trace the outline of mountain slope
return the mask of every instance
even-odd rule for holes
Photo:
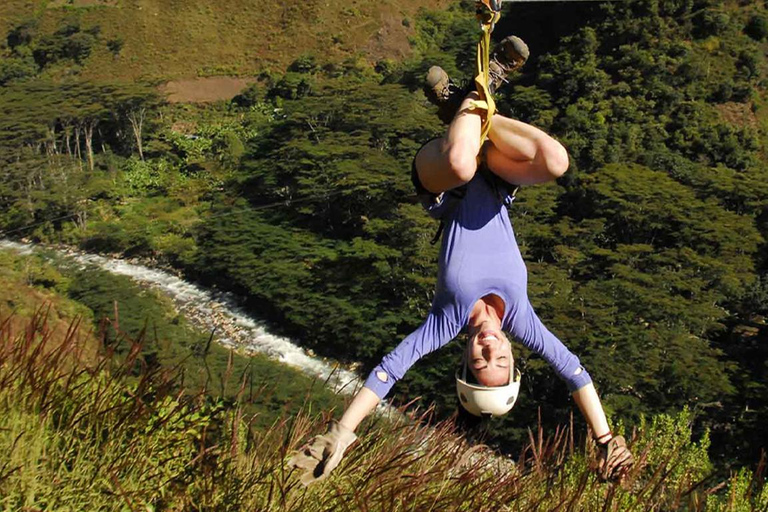
[[[447,4],[446,0],[385,0],[378,2],[321,0],[224,0],[216,3],[203,0],[77,0],[73,2],[51,1],[9,0],[0,4],[0,29],[2,33],[26,20],[37,19],[40,32],[48,34],[55,32],[62,24],[74,19],[86,27],[100,26],[100,42],[80,71],[82,78],[155,79],[229,74],[246,75],[270,69],[282,69],[302,54],[321,54],[326,58],[339,61],[359,53],[371,60],[403,57],[409,50],[410,21],[420,8],[437,8]]]

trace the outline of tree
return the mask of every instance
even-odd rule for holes
[[[764,41],[768,36],[768,19],[763,15],[756,15],[751,16],[744,29],[744,31],[748,36],[757,41]]]
[[[109,100],[113,116],[118,119],[125,118],[129,123],[140,159],[144,161],[143,139],[146,121],[150,112],[155,111],[162,102],[156,91],[147,85],[139,84],[130,86],[124,86],[116,90]]]

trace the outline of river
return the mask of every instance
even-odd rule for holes
[[[0,239],[0,250],[11,250],[21,254],[32,254],[43,250],[54,250],[59,257],[67,258],[84,266],[94,266],[114,274],[127,276],[142,285],[147,286],[171,298],[177,309],[198,329],[215,332],[214,340],[223,346],[247,353],[261,352],[276,361],[294,367],[311,376],[322,380],[337,393],[352,394],[362,386],[362,382],[353,371],[343,368],[338,363],[315,356],[286,338],[273,335],[266,330],[262,323],[240,307],[237,298],[230,293],[212,290],[188,282],[169,272],[148,267],[137,261],[86,253],[68,248],[52,248]],[[498,471],[513,471],[515,466],[513,461],[505,457],[484,457],[478,452],[472,454],[468,460],[470,465],[474,461],[488,463]],[[377,414],[391,418],[405,418],[402,414],[383,400],[377,408]],[[429,440],[428,436],[416,443],[414,450],[423,450]]]
[[[247,353],[262,353],[272,359],[299,369],[309,375],[325,381],[334,391],[349,394],[354,392],[363,384],[355,373],[330,360],[317,357],[285,337],[276,336],[268,332],[262,323],[240,307],[237,298],[230,293],[212,290],[187,282],[169,272],[147,267],[135,261],[86,253],[70,249],[56,248],[55,252],[60,256],[76,262],[83,266],[94,266],[114,274],[127,276],[139,284],[149,287],[171,298],[177,309],[197,328],[206,332],[215,332],[214,340],[222,346]],[[39,250],[39,246],[0,239],[0,249],[13,251],[23,254],[31,254]]]

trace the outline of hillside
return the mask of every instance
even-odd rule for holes
[[[286,30],[261,7],[238,19],[234,5],[178,4],[182,17],[141,3],[39,8],[39,25],[6,21],[12,7],[31,9],[32,3],[3,4],[7,43],[0,56],[0,227],[7,236],[79,246],[82,250],[144,256],[174,267],[196,281],[240,294],[274,331],[291,337],[321,355],[359,363],[363,373],[423,321],[434,292],[437,247],[428,244],[437,227],[414,201],[408,173],[411,158],[422,143],[445,130],[421,91],[425,69],[439,63],[458,79],[467,79],[478,31],[469,1],[397,17],[411,47],[406,58],[393,49],[392,60],[364,46],[378,29],[354,26],[355,47],[335,42],[330,28],[345,19],[372,20],[396,4],[308,4],[314,18],[294,13],[305,30]],[[637,0],[630,2],[509,5],[494,37],[518,32],[533,49],[532,58],[497,96],[501,111],[552,133],[570,151],[571,168],[557,183],[522,189],[510,212],[529,273],[528,295],[543,321],[577,353],[593,377],[612,419],[631,428],[651,416],[695,410],[694,434],[711,436],[710,456],[721,471],[758,462],[768,415],[768,249],[768,178],[766,114],[768,10],[762,1]],[[528,428],[540,421],[548,430],[569,421],[574,403],[542,359],[518,346],[515,352],[524,371],[525,391],[511,416],[485,425],[489,440],[507,453],[517,453],[528,442]],[[393,399],[404,403],[415,397],[435,406],[437,418],[450,418],[456,407],[452,377],[461,348],[455,343],[425,358],[395,387]],[[250,86],[233,100],[202,104],[167,104],[155,87],[112,78],[193,78],[199,75],[236,75]],[[213,35],[232,31],[230,40],[246,46],[258,17],[264,36],[294,38],[283,47],[261,44],[258,66]],[[181,39],[199,36],[187,55],[172,53]]]
[[[285,471],[285,458],[308,436],[322,427],[323,416],[291,413],[259,429],[252,429],[259,418],[243,410],[260,394],[242,393],[234,404],[219,396],[177,394],[175,385],[184,374],[159,372],[137,361],[134,350],[123,360],[108,351],[88,363],[77,357],[77,343],[66,343],[51,350],[40,350],[50,335],[47,324],[39,318],[17,329],[0,322],[0,448],[5,456],[0,466],[0,506],[8,510],[62,509],[67,510],[291,511],[364,510],[368,511],[459,510],[572,510],[576,511],[675,510],[730,512],[768,507],[768,491],[758,483],[763,476],[744,470],[716,483],[707,477],[712,468],[706,450],[709,440],[692,441],[689,410],[673,416],[660,415],[643,425],[632,438],[640,461],[620,486],[599,483],[590,467],[593,445],[575,445],[565,429],[546,437],[541,430],[514,462],[457,435],[450,421],[431,426],[403,418],[368,423],[362,438],[326,483],[306,489],[299,484],[295,471]],[[75,328],[66,336],[69,342],[78,335]],[[428,414],[414,420],[429,420]]]
[[[97,45],[87,63],[75,71],[83,79],[155,80],[217,75],[252,75],[271,70],[282,70],[299,56],[307,54],[321,55],[329,61],[339,61],[359,55],[372,62],[385,58],[401,59],[409,53],[408,37],[413,33],[411,21],[420,8],[434,8],[447,5],[447,0],[387,0],[372,2],[360,0],[226,0],[215,2],[204,0],[6,0],[0,4],[0,33],[6,33],[9,28],[29,19],[37,20],[42,34],[51,34],[66,20],[77,19],[85,27],[99,26],[102,44]],[[120,48],[113,51],[106,45],[110,40]],[[66,74],[71,71],[59,68],[50,73]]]
[[[97,337],[94,332],[92,310],[66,296],[65,291],[69,284],[69,280],[53,267],[31,258],[20,257],[6,251],[0,250],[0,289],[3,293],[0,297],[0,323],[12,332],[22,332],[33,317],[38,316],[47,327],[49,334],[48,351],[62,344],[66,337],[70,326],[81,324],[75,343],[79,348],[79,355],[84,362],[91,362],[95,357],[98,345]]]
[[[248,379],[251,391],[245,413],[260,413],[250,421],[252,426],[265,428],[285,414],[295,414],[303,407],[331,408],[341,406],[343,398],[323,389],[316,389],[310,398],[306,391],[317,386],[316,379],[291,366],[277,362],[262,354],[249,351],[231,351],[214,343],[216,332],[203,332],[181,313],[168,296],[123,276],[111,274],[94,266],[85,266],[52,250],[38,250],[21,255],[15,250],[0,246],[0,344],[10,351],[14,341],[35,332],[27,350],[41,342],[46,353],[67,352],[66,358],[75,365],[91,366],[106,357],[115,365],[125,364],[126,358],[136,358],[136,365],[151,373],[184,374],[172,389],[190,396],[204,391],[209,395],[231,402],[237,394],[244,379]]]

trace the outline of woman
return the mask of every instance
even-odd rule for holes
[[[458,92],[442,69],[434,67],[428,75],[429,96],[444,112],[459,105],[444,137],[427,142],[415,156],[412,176],[416,190],[429,214],[441,218],[445,226],[439,260],[438,283],[432,307],[424,323],[388,354],[372,372],[339,421],[330,423],[327,433],[314,439],[291,459],[290,464],[305,471],[301,478],[305,485],[325,477],[340,461],[345,449],[356,439],[354,431],[363,419],[372,412],[393,386],[420,357],[447,344],[465,327],[469,336],[460,373],[456,380],[460,403],[468,412],[477,415],[501,415],[512,408],[520,385],[506,331],[530,349],[542,356],[566,383],[601,449],[600,476],[604,479],[620,478],[633,462],[622,436],[613,437],[591,378],[574,354],[542,324],[529,302],[526,289],[527,274],[507,212],[508,184],[527,185],[552,181],[566,172],[569,164],[568,154],[561,144],[534,126],[495,114],[486,144],[480,144],[482,112],[473,108],[473,101],[480,99],[475,91],[456,99]],[[494,53],[491,66],[491,90],[495,90],[504,81],[506,74],[520,67],[527,57],[527,47],[516,37],[504,39]],[[477,166],[480,155],[486,165]]]

